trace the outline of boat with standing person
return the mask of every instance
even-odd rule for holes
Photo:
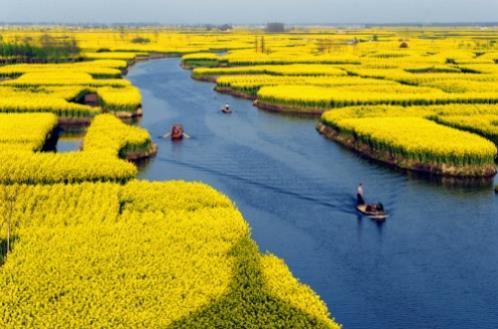
[[[372,219],[379,221],[384,221],[388,217],[384,211],[384,207],[382,203],[370,204],[366,204],[364,197],[364,191],[363,184],[359,183],[357,190],[357,198],[356,207],[357,211],[366,216]]]

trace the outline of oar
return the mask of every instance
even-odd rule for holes
[[[168,133],[162,136],[161,137],[161,138],[166,139],[170,137],[171,135],[171,133]],[[183,133],[183,137],[188,139],[192,137],[191,136],[185,133]]]

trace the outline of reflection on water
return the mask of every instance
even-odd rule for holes
[[[247,101],[213,92],[213,85],[190,80],[190,73],[180,69],[178,60],[170,59],[138,64],[130,70],[129,79],[142,90],[144,114],[140,124],[149,130],[159,148],[158,156],[141,164],[140,177],[155,180],[185,179],[205,182],[224,192],[234,201],[251,225],[252,235],[263,251],[268,250],[283,258],[297,277],[312,287],[327,303],[333,315],[346,328],[450,328],[458,327],[495,328],[498,320],[498,199],[494,194],[490,181],[451,180],[410,173],[368,160],[324,138],[315,131],[316,120],[284,116],[257,110]],[[385,223],[379,223],[358,215],[355,210],[355,188],[360,181],[364,183],[367,202],[382,201],[390,216]],[[159,138],[174,123],[181,123],[192,138],[178,143]],[[218,110],[226,102],[236,110],[229,116],[220,115]]]
[[[402,169],[383,163],[379,165],[387,166],[390,170],[399,172],[407,176],[409,179],[420,180],[433,185],[450,189],[456,189],[477,191],[480,190],[489,191],[489,189],[493,187],[495,177],[457,177],[443,176],[422,172],[418,172]],[[371,160],[373,163],[375,160]]]

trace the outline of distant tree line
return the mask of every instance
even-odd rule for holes
[[[233,28],[234,27],[230,24],[217,25],[207,24],[209,25],[205,25],[205,29],[208,31],[218,30],[223,32],[232,30]]]
[[[47,34],[44,34],[35,40],[31,37],[26,37],[21,40],[5,41],[0,34],[0,62],[6,63],[15,62],[52,62],[78,60],[80,52],[77,42],[74,38],[65,36],[64,37],[56,38]]]

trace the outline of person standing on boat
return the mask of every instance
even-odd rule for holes
[[[364,190],[363,185],[364,184],[360,183],[357,188],[357,205],[363,205],[365,204],[364,195]]]

